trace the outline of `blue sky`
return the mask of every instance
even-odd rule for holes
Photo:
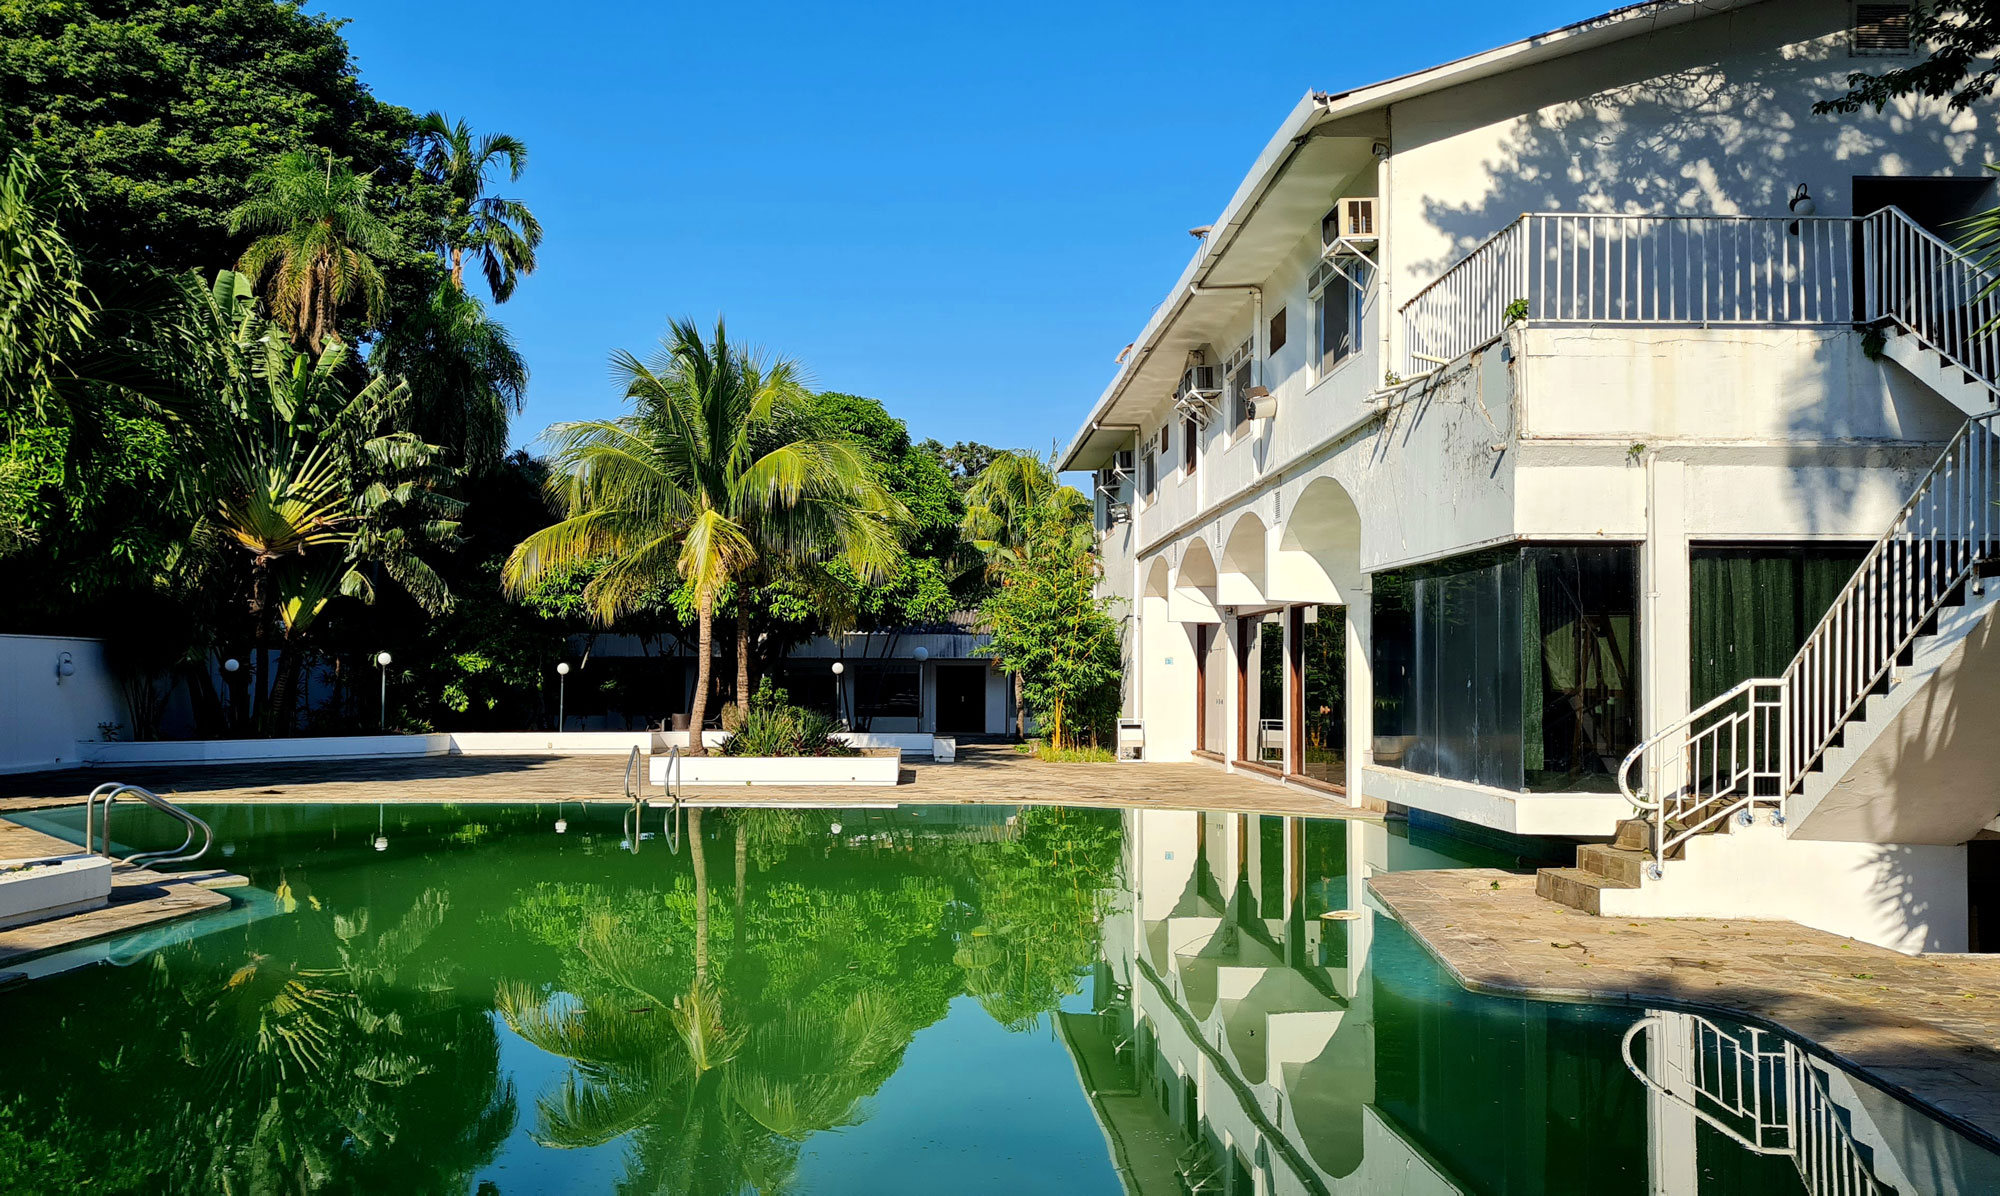
[[[1344,88],[1449,59],[1603,11],[1608,0],[1528,0],[1508,6],[1445,0],[1407,11],[1338,3],[905,5],[546,4],[327,0],[322,12],[344,19],[365,80],[382,99],[523,137],[532,154],[525,178],[502,191],[529,202],[546,229],[540,268],[498,313],[514,331],[534,373],[516,441],[530,443],[549,422],[621,412],[605,363],[613,347],[649,352],[672,316],[726,317],[733,335],[802,361],[819,387],[876,396],[922,436],[1042,450],[1071,434],[1194,246],[1185,230],[1211,221],[1279,122],[1307,90]]]

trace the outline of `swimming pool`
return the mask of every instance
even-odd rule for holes
[[[0,992],[0,1018],[11,1030],[0,1080],[0,1190],[450,1192],[1210,1192],[1726,1193],[1983,1191],[2000,1170],[1983,1150],[1777,1036],[1690,1012],[1496,998],[1464,992],[1364,892],[1369,871],[1520,862],[1407,824],[1212,813],[983,806],[648,812],[638,830],[618,806],[206,806],[223,864],[249,878],[235,909],[80,950],[73,968]],[[170,828],[121,811],[120,836],[146,847]],[[65,810],[35,823],[74,836],[81,817]]]

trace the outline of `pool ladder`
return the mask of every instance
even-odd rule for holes
[[[643,836],[642,828],[647,778],[640,750],[635,744],[628,758],[625,774],[625,794],[628,805],[624,818],[624,832],[631,852],[637,855]],[[663,770],[663,785],[670,802],[663,815],[662,835],[668,843],[670,852],[678,855],[681,839],[681,753],[678,746],[669,746],[666,764]]]
[[[111,857],[111,807],[121,797],[136,799],[174,818],[186,827],[187,835],[179,847],[167,850],[136,853],[125,858],[125,865],[132,867],[147,867],[152,865],[195,861],[205,855],[213,845],[214,833],[210,825],[196,815],[140,786],[117,782],[106,782],[96,787],[86,799],[85,852]],[[101,800],[104,808],[101,852],[93,847],[97,806]],[[200,849],[189,852],[198,831],[204,837]]]

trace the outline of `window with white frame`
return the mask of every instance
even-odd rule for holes
[[[1324,261],[1316,268],[1310,280],[1313,316],[1313,357],[1318,377],[1324,377],[1337,365],[1359,351],[1361,346],[1365,288],[1370,266],[1364,258],[1344,256],[1337,261]]]
[[[1232,435],[1240,433],[1250,419],[1248,391],[1251,385],[1254,337],[1245,341],[1225,360],[1224,369]]]

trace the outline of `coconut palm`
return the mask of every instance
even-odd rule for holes
[[[431,443],[446,447],[449,462],[480,471],[497,465],[507,450],[509,417],[523,408],[529,371],[505,326],[492,319],[480,302],[449,282],[441,280],[424,303],[398,315],[385,331],[375,358],[384,373],[405,379],[411,388],[411,429]]]
[[[488,174],[497,167],[505,167],[510,182],[518,181],[527,161],[526,146],[514,136],[493,133],[475,138],[466,121],[450,122],[444,114],[434,111],[423,117],[414,134],[422,171],[428,181],[448,191],[454,205],[440,245],[450,266],[452,281],[462,289],[464,260],[468,253],[476,257],[495,301],[503,303],[512,295],[520,275],[534,272],[542,228],[529,209],[519,201],[487,195]]]
[[[781,565],[843,557],[864,580],[881,578],[891,568],[903,509],[878,481],[867,457],[852,443],[808,435],[800,406],[808,394],[795,363],[769,360],[731,345],[719,320],[709,341],[689,322],[676,321],[660,353],[647,363],[628,353],[615,355],[612,366],[637,410],[627,418],[556,425],[548,434],[553,443],[551,488],[568,518],[523,540],[510,557],[503,576],[512,593],[523,593],[548,571],[600,560],[606,562],[582,595],[598,620],[607,623],[650,602],[663,584],[677,578],[690,590],[697,617],[697,674],[691,714],[691,751],[699,754],[710,679],[714,608],[723,589]],[[739,702],[747,700],[747,684],[739,684]]]
[[[230,232],[261,234],[241,256],[237,268],[259,284],[269,281],[268,300],[272,315],[289,330],[293,340],[318,354],[329,340],[339,339],[337,320],[342,309],[358,302],[367,321],[378,318],[386,298],[386,283],[376,260],[395,250],[396,238],[389,226],[368,208],[371,177],[357,174],[328,155],[294,150],[251,177],[254,195],[230,213]]]
[[[997,579],[1029,552],[1037,525],[1053,518],[1074,529],[1072,535],[1086,546],[1091,533],[1090,500],[1077,489],[1061,483],[1051,463],[1031,454],[1010,449],[995,453],[968,488],[961,534],[985,560],[988,577]],[[1017,736],[1025,735],[1024,679],[1017,671],[1013,677]]]

